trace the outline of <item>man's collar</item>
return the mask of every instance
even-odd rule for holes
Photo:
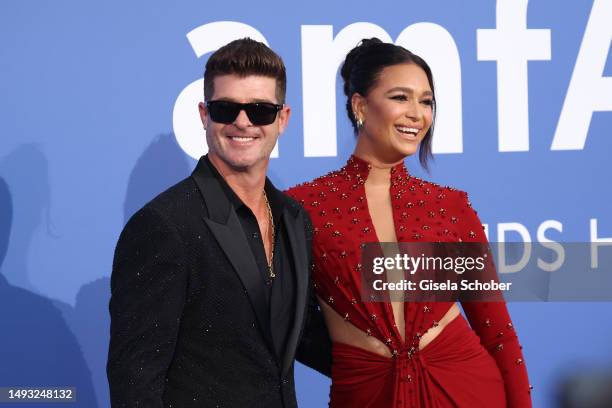
[[[238,196],[223,177],[211,161],[207,154],[201,160],[208,166],[211,172],[220,184],[228,200],[234,207],[237,210],[248,207]],[[287,197],[273,185],[271,181],[266,177],[264,188],[272,210],[274,218],[278,219],[281,215],[284,208],[287,202]]]

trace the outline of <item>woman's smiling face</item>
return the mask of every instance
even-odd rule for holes
[[[363,124],[358,133],[359,138],[366,138],[360,144],[368,146],[369,154],[375,156],[381,161],[389,163],[396,162],[416,153],[421,142],[427,133],[432,123],[433,113],[433,94],[425,71],[417,65],[410,63],[388,66],[382,70],[375,84],[365,97],[358,94],[353,94],[353,110],[357,119],[361,119]]]

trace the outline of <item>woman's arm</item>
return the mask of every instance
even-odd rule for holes
[[[481,339],[481,343],[495,360],[504,380],[508,407],[515,408],[531,407],[530,387],[526,368],[520,344],[506,306],[505,302],[470,301],[461,303],[472,328]],[[465,192],[459,191],[457,225],[462,242],[471,242],[488,243],[485,235],[480,221],[475,211],[472,207]]]

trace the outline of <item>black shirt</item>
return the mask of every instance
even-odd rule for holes
[[[258,269],[251,272],[260,275],[261,283],[265,288],[271,327],[264,330],[270,330],[274,344],[275,351],[279,359],[283,356],[287,339],[292,327],[295,308],[295,280],[293,268],[294,263],[284,221],[283,213],[285,204],[281,192],[274,187],[270,180],[266,178],[264,189],[270,205],[274,221],[275,233],[273,268],[276,278],[270,279],[266,254],[257,219],[251,210],[235,193],[206,156],[206,162],[210,167],[212,172],[219,182],[228,199],[235,210],[256,262]]]

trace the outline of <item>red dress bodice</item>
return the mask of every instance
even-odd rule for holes
[[[528,379],[521,350],[505,304],[501,302],[463,302],[462,307],[477,338],[469,328],[461,326],[461,317],[447,325],[437,337],[421,351],[417,350],[421,336],[444,316],[453,304],[448,302],[404,303],[405,342],[397,330],[390,302],[361,302],[361,243],[378,242],[370,214],[364,186],[371,165],[353,155],[342,169],[290,189],[287,193],[301,203],[311,216],[314,230],[313,247],[313,279],[317,295],[346,320],[368,335],[374,336],[388,347],[394,357],[390,359],[348,345],[334,344],[331,402],[332,407],[401,407],[472,406],[488,399],[487,393],[498,393],[489,400],[504,400],[498,406],[531,407]],[[395,230],[398,242],[487,242],[482,226],[465,193],[449,187],[445,187],[410,176],[403,163],[392,168],[390,192]]]

